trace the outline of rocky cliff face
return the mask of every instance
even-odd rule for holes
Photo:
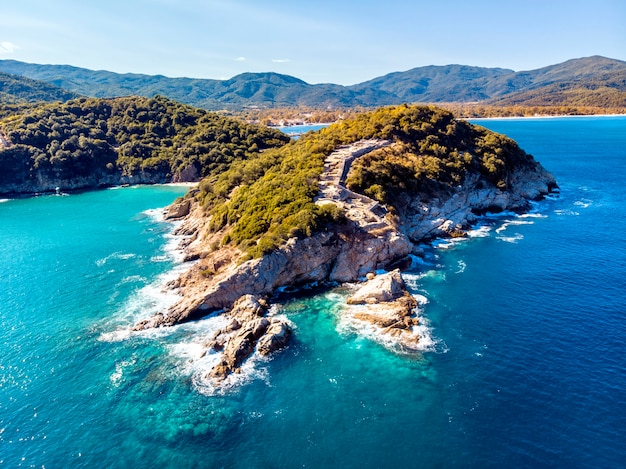
[[[178,232],[192,236],[195,240],[187,246],[188,257],[200,260],[182,277],[173,286],[181,290],[184,299],[167,311],[137,325],[138,329],[173,325],[200,317],[216,310],[230,309],[235,302],[244,295],[271,295],[278,287],[325,281],[348,282],[363,278],[369,272],[385,268],[391,263],[408,255],[413,247],[407,237],[389,223],[370,231],[363,230],[351,220],[336,230],[318,233],[313,236],[299,239],[293,238],[279,249],[259,259],[250,260],[238,266],[237,262],[242,253],[229,249],[222,249],[209,253],[204,252],[207,237],[206,222],[201,213],[201,209],[196,207],[188,216]]]
[[[400,214],[402,231],[414,242],[437,237],[463,234],[463,230],[476,221],[477,215],[488,211],[497,212],[508,210],[515,211],[526,211],[529,207],[529,201],[539,199],[557,187],[554,177],[538,163],[534,166],[520,169],[508,175],[506,189],[499,189],[494,184],[489,184],[477,173],[468,174],[463,184],[448,192],[438,194],[426,200],[419,198],[406,198],[398,204]]]
[[[159,184],[173,182],[178,182],[170,177],[165,173],[145,172],[140,172],[131,176],[127,176],[117,172],[113,173],[99,172],[83,177],[73,177],[70,179],[56,178],[46,174],[37,174],[35,178],[29,179],[19,182],[12,182],[0,184],[0,194],[9,195],[30,195],[40,193],[53,192],[58,189],[62,191],[72,191],[124,185],[129,184]]]

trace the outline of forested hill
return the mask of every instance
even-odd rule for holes
[[[227,232],[221,243],[235,245],[252,257],[258,257],[271,251],[291,237],[306,236],[327,226],[329,222],[341,220],[343,215],[332,205],[319,205],[315,203],[326,157],[339,147],[370,139],[380,139],[394,142],[391,148],[373,152],[361,158],[349,175],[347,183],[352,190],[366,195],[394,210],[400,210],[400,201],[412,197],[437,200],[447,197],[469,178],[479,178],[485,186],[507,191],[510,175],[524,167],[537,168],[537,162],[506,137],[457,119],[449,112],[432,106],[402,106],[382,108],[330,126],[317,132],[306,134],[291,144],[236,162],[216,178],[208,178],[200,182],[198,191],[189,194],[201,202],[210,217],[211,230]]]
[[[195,181],[203,177],[219,173],[235,161],[246,158],[262,150],[281,146],[289,141],[289,137],[276,130],[249,125],[157,96],[153,98],[134,97],[109,99],[81,98],[61,104],[55,103],[30,108],[21,113],[0,119],[0,193],[32,193],[46,190],[87,188],[122,183],[147,183],[181,181]]]
[[[461,65],[429,66],[393,73],[351,86],[328,84],[311,85],[295,77],[273,73],[245,73],[227,80],[180,78],[134,74],[120,74],[104,71],[96,71],[61,65],[38,65],[0,59],[0,71],[44,81],[86,96],[105,97],[132,95],[151,96],[160,94],[184,103],[208,109],[237,109],[248,106],[274,107],[303,106],[320,108],[333,107],[375,107],[406,102],[425,103],[456,103],[479,102],[498,105],[568,105],[573,104],[626,109],[626,62],[598,56],[569,60],[569,61],[535,70],[516,72],[508,69],[474,67]]]

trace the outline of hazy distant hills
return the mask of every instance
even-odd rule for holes
[[[9,104],[14,104],[43,101],[47,102],[58,101],[65,101],[78,97],[76,93],[63,89],[45,82],[0,72],[0,103]]]
[[[498,105],[577,105],[607,107],[626,107],[626,62],[597,56],[568,61],[535,70],[518,72],[500,68],[488,68],[457,65],[419,67],[403,72],[396,72],[351,86],[331,84],[309,84],[295,77],[273,73],[245,73],[226,80],[171,78],[159,75],[121,74],[105,71],[96,71],[64,65],[38,65],[9,60],[0,60],[0,71],[41,81],[78,94],[95,97],[108,97],[134,95],[150,97],[159,94],[181,102],[208,109],[239,108],[252,106],[269,107],[306,106],[319,108],[364,106],[370,107],[408,102],[451,103],[479,102]],[[0,99],[7,93],[4,82],[0,81]]]

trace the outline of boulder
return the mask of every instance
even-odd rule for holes
[[[359,304],[377,304],[383,302],[389,302],[404,296],[406,291],[406,286],[400,274],[400,270],[395,270],[391,272],[376,276],[369,280],[355,293],[347,300],[348,304],[358,305]]]
[[[239,373],[244,362],[257,351],[261,356],[266,356],[286,346],[290,337],[291,330],[286,322],[280,319],[265,317],[268,309],[266,300],[252,295],[244,295],[235,302],[232,309],[225,314],[231,318],[228,324],[223,328],[214,333],[212,338],[205,343],[206,353],[221,353],[220,361],[207,373],[206,377],[212,379],[214,383],[221,384],[231,373]]]
[[[260,338],[257,345],[257,349],[262,356],[266,356],[285,347],[289,340],[291,334],[291,330],[285,322],[273,319],[271,324],[268,328],[264,336]]]
[[[164,216],[165,219],[168,220],[178,219],[186,216],[190,213],[191,205],[191,199],[183,199],[182,201],[173,203],[165,209]]]

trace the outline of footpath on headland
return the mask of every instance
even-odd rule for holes
[[[326,158],[324,166],[324,171],[320,179],[320,192],[315,201],[319,205],[332,203],[343,209],[347,218],[353,220],[362,228],[368,230],[383,228],[388,226],[384,219],[386,212],[385,208],[376,201],[364,195],[356,193],[345,187],[345,182],[352,163],[358,158],[374,151],[391,145],[391,140],[369,139],[359,141],[349,145],[341,146]]]
[[[7,148],[11,146],[11,143],[9,142],[1,128],[0,129],[0,147],[5,147]]]

